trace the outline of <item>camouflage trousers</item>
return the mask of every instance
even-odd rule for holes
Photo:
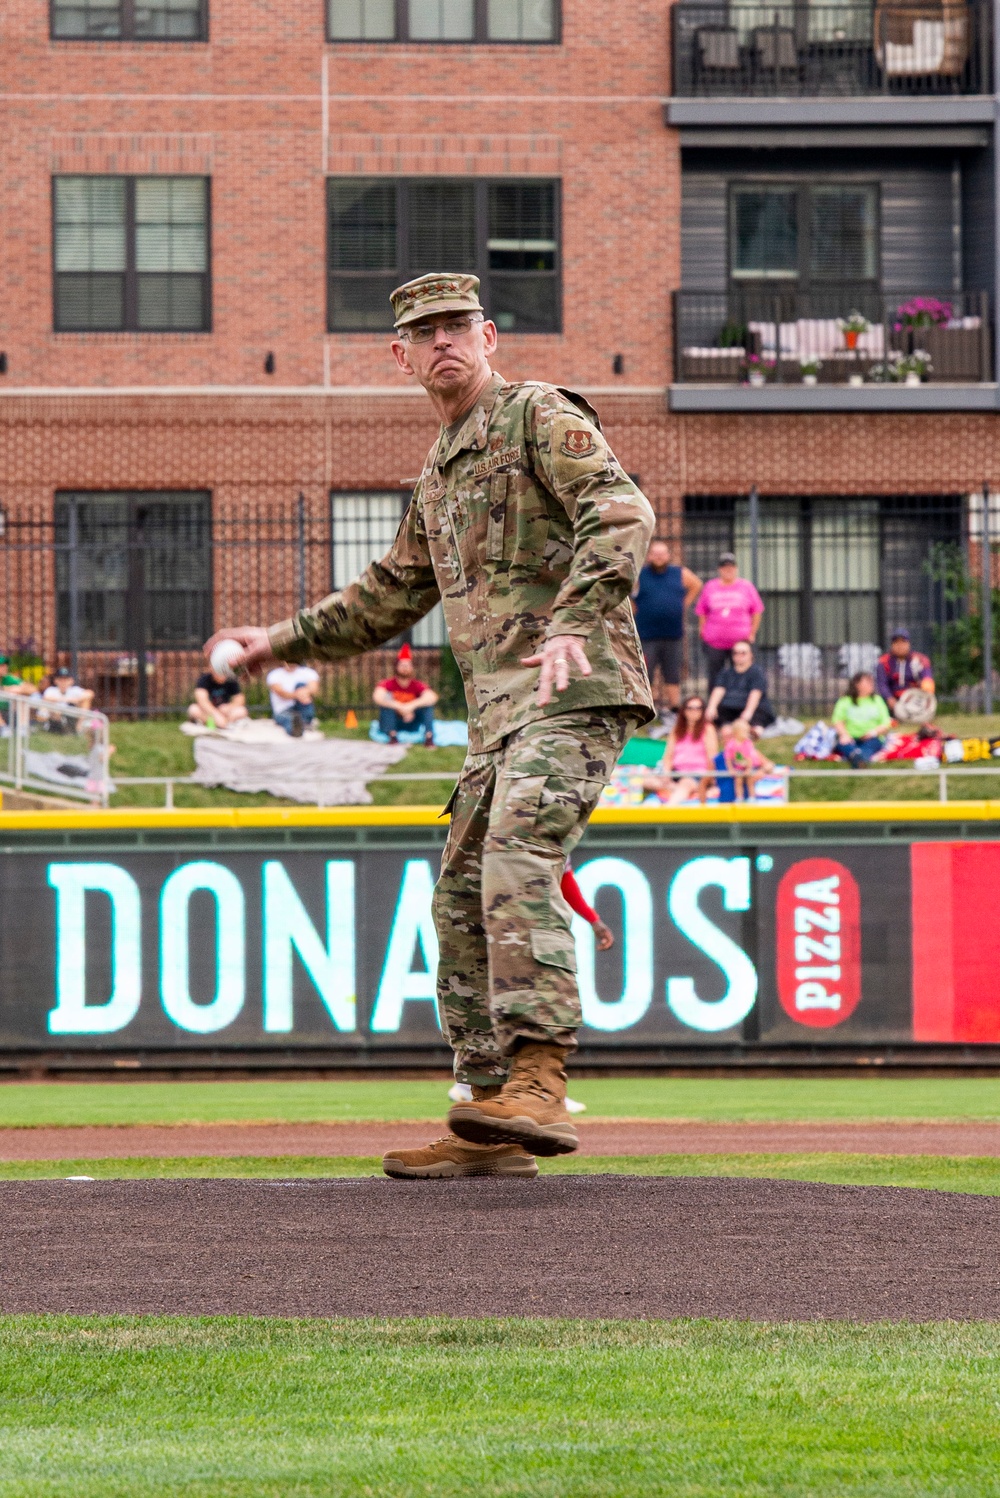
[[[460,1082],[490,1084],[506,1078],[510,1055],[520,1040],[549,1041],[572,1049],[581,1018],[570,910],[559,890],[567,856],[579,841],[635,721],[618,708],[577,710],[531,723],[510,736],[497,750],[467,757],[451,806],[451,822],[433,905],[440,950],[437,990],[441,1026],[455,1053],[455,1076]]]

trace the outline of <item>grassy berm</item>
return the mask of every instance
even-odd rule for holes
[[[111,767],[117,776],[188,776],[194,769],[192,741],[180,733],[178,722],[162,721],[143,723],[113,722],[110,736],[117,749]],[[874,774],[874,769],[858,771],[850,777],[829,775],[831,769],[845,769],[840,763],[817,765],[812,775],[792,781],[792,801],[881,800],[938,800],[937,777],[907,775],[905,765],[891,767],[893,774]],[[375,805],[444,805],[454,781],[443,780],[372,782],[370,788]],[[177,807],[248,806],[273,806],[293,804],[265,794],[243,795],[219,789],[180,786],[174,795]],[[463,748],[411,748],[391,773],[403,775],[442,771],[457,777],[465,756]],[[937,720],[943,731],[969,738],[1000,735],[1000,716],[952,715]],[[950,800],[1000,797],[1000,775],[984,774],[959,776],[950,782]],[[123,787],[112,800],[112,806],[163,806],[163,787]],[[764,752],[778,764],[794,763],[794,738],[764,740]],[[368,723],[364,719],[356,731],[343,728],[343,713],[321,725],[326,733],[339,737],[368,738]]]

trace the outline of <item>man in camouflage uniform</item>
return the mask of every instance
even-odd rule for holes
[[[567,856],[580,839],[628,734],[655,715],[629,599],[653,529],[653,510],[606,445],[596,413],[580,395],[538,382],[511,384],[490,369],[497,329],[483,317],[475,276],[434,274],[412,281],[391,294],[398,335],[391,346],[398,365],[426,388],[442,423],[390,552],[340,592],[275,627],[221,632],[244,643],[249,668],[271,660],[343,659],[377,647],[415,625],[441,599],[454,655],[462,674],[469,710],[469,753],[450,805],[451,823],[433,903],[441,951],[437,982],[441,1025],[455,1052],[455,1078],[472,1086],[473,1100],[451,1108],[452,1135],[420,1151],[390,1151],[383,1164],[390,1175],[434,1177],[477,1174],[535,1175],[533,1155],[572,1152],[578,1143],[565,1106],[565,1057],[574,1048],[581,1019],[569,909],[559,890]]]

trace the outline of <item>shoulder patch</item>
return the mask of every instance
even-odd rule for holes
[[[563,454],[570,457],[580,459],[592,456],[599,450],[591,429],[567,429],[560,449]]]

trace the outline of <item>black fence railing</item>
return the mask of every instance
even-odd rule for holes
[[[58,495],[52,511],[21,509],[5,515],[0,540],[0,644],[18,675],[43,685],[56,664],[70,666],[80,684],[95,691],[94,706],[115,717],[140,718],[177,715],[189,704],[197,675],[206,669],[201,644],[215,629],[247,623],[272,624],[333,590],[334,522],[331,513],[313,513],[293,498],[286,507],[250,502],[215,515],[208,493],[153,492],[127,495]],[[375,683],[392,672],[393,647],[342,664],[322,666],[321,711],[369,708]],[[409,636],[419,659],[419,672],[440,688],[448,711],[461,710],[454,667],[441,660],[442,621],[433,615]],[[246,688],[252,712],[269,712],[267,689],[259,680]],[[361,538],[354,571],[386,547]]]
[[[939,695],[975,705],[982,688],[979,617],[981,496],[950,494],[903,496],[759,496],[741,495],[688,496],[675,534],[686,565],[705,580],[715,576],[719,554],[734,551],[742,575],[755,581],[765,606],[756,638],[756,657],[767,673],[771,698],[779,712],[802,720],[826,717],[856,671],[874,671],[895,630],[908,629],[914,648],[931,658]],[[692,689],[706,690],[706,665],[695,614],[687,622],[685,675]]]
[[[991,309],[987,293],[929,293],[888,297],[869,287],[856,286],[809,293],[741,283],[722,293],[677,291],[674,295],[675,377],[679,383],[765,384],[770,382],[840,384],[941,382],[967,384],[990,382],[993,377]]]
[[[206,631],[237,623],[271,623],[331,590],[331,521],[292,502],[286,511],[249,503],[234,514],[211,515],[197,496],[182,499],[169,547],[147,515],[142,538],[111,528],[103,536],[81,512],[73,551],[67,517],[23,510],[8,517],[0,535],[0,644],[22,676],[42,684],[56,664],[74,664],[79,684],[95,690],[94,706],[117,718],[171,717],[183,713],[204,662],[200,644]],[[802,717],[827,714],[848,679],[857,670],[872,667],[894,628],[908,628],[916,648],[929,654],[944,695],[963,695],[981,683],[981,495],[688,495],[680,512],[660,520],[659,533],[671,539],[674,555],[706,580],[714,576],[720,552],[735,551],[742,575],[755,580],[766,606],[756,644],[779,712]],[[320,716],[371,707],[371,693],[378,679],[391,674],[391,648],[321,669]],[[463,713],[460,688],[452,658],[414,630],[419,673],[442,693],[444,713]],[[705,660],[694,615],[689,614],[683,671],[686,685],[705,690]],[[266,688],[259,682],[248,688],[252,711],[268,712]],[[995,533],[1000,533],[1000,497],[996,500]]]
[[[781,4],[681,0],[672,7],[674,95],[684,97],[818,96],[963,94],[982,95],[992,92],[992,7],[987,0],[919,0],[903,4],[880,0],[873,3],[815,4],[802,0]]]

